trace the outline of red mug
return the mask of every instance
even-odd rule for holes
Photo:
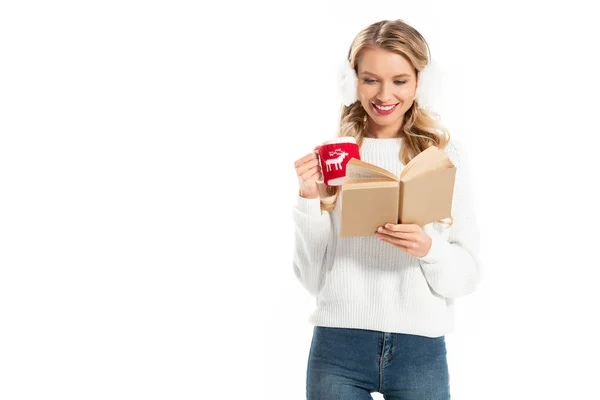
[[[316,182],[324,183],[328,186],[339,186],[343,183],[346,173],[346,165],[351,158],[355,158],[360,160],[359,148],[354,137],[339,137],[322,143],[316,151],[318,155],[321,168],[322,178]]]

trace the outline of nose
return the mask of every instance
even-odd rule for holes
[[[384,104],[387,104],[392,98],[392,90],[391,85],[387,83],[383,83],[380,87],[380,90],[377,96],[377,99]]]

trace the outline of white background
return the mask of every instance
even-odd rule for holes
[[[447,337],[453,399],[598,398],[598,267],[598,113],[599,65],[593,40],[600,32],[587,1],[550,4],[540,1],[466,2],[419,1],[235,2],[150,1],[57,2],[5,1],[0,8],[0,399],[304,399],[305,373],[312,328],[307,322],[315,302],[293,277],[291,210],[298,190],[292,162],[335,134],[339,109],[334,75],[354,36],[368,24],[384,19],[403,19],[424,34],[444,72],[444,92],[438,111],[454,138],[463,142],[468,152],[481,234],[485,279],[477,292],[458,301],[456,330]]]

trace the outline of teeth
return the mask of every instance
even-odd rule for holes
[[[377,108],[384,111],[388,111],[395,107],[395,105],[385,107],[374,104],[376,108]]]

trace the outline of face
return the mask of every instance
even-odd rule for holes
[[[405,113],[411,106],[414,100],[416,89],[416,77],[414,69],[408,60],[401,55],[377,48],[362,50],[358,63],[358,98],[371,120],[379,127],[401,127]]]

